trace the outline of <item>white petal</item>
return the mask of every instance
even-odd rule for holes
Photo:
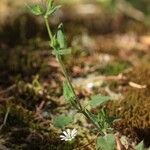
[[[63,138],[59,139],[65,141],[65,139]]]
[[[75,129],[72,130],[68,129],[65,131],[63,131],[63,135],[60,135],[61,140],[68,141],[72,141],[70,140],[74,139],[77,134],[77,130]]]
[[[74,137],[77,135],[77,130],[75,129],[73,129],[71,133],[71,136]]]
[[[69,134],[65,131],[63,131],[63,133],[65,136],[66,138],[68,135]]]
[[[66,131],[69,136],[71,134],[71,130],[69,129],[66,130]]]
[[[66,138],[64,137],[62,137],[61,140],[66,140]]]
[[[60,138],[67,138],[63,135],[60,135]]]

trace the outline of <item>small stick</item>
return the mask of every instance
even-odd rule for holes
[[[15,88],[16,86],[14,83],[13,85],[4,90],[0,91],[0,95],[8,92]]]
[[[4,94],[10,91],[16,87],[16,85],[14,83],[13,85],[9,87],[5,90],[0,91],[0,95],[3,94]]]
[[[4,118],[3,125],[6,125],[7,119],[10,111],[10,107],[8,107]]]
[[[10,107],[8,107],[5,115],[3,123],[0,127],[0,130],[5,126],[7,121],[10,110]]]
[[[45,104],[45,103],[44,99],[40,104],[40,105],[36,107],[36,115],[39,115],[42,109]]]
[[[14,98],[12,95],[11,97],[5,98],[0,98],[0,103],[6,101],[10,100]]]
[[[133,82],[129,82],[129,85],[132,87],[140,89],[144,89],[148,86],[144,85],[141,85]]]

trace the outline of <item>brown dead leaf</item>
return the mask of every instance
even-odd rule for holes
[[[115,139],[116,137],[117,150],[126,150],[126,149],[123,144],[122,144],[120,140],[119,135],[116,135]]]

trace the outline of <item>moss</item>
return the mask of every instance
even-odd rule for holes
[[[23,150],[30,149],[44,149],[49,149],[53,146],[56,150],[58,146],[61,150],[61,146],[65,143],[62,143],[58,138],[58,136],[51,126],[50,121],[46,120],[38,120],[35,115],[34,112],[29,111],[23,107],[19,105],[15,106],[17,105],[11,103],[0,107],[0,118],[4,118],[7,108],[8,107],[10,107],[10,110],[5,126],[4,125],[1,131],[0,132],[2,138],[3,136],[4,141],[3,145],[10,148],[11,149],[19,149]],[[70,149],[67,150],[71,150],[71,147]],[[2,119],[1,119],[2,121],[4,120]]]
[[[150,67],[147,63],[143,63],[136,67],[127,75],[129,80],[139,84],[146,84],[147,86],[147,88],[143,89],[138,89],[131,87],[128,86],[124,94],[124,99],[118,102],[119,103],[114,102],[111,108],[111,113],[121,118],[122,120],[117,123],[116,124],[116,128],[122,132],[123,134],[130,135],[135,139],[135,136],[138,136],[139,139],[144,139],[145,137],[144,131],[142,136],[143,137],[139,137],[139,134],[137,131],[142,131],[148,130],[150,126],[150,110],[149,112],[150,104],[150,94],[149,90],[150,86],[150,79],[149,81],[150,73]],[[145,135],[149,137],[146,138],[150,138],[150,132]]]
[[[97,70],[100,74],[109,75],[117,75],[122,72],[130,66],[131,65],[127,62],[125,61],[115,61],[117,62],[112,62],[112,63],[100,68]]]
[[[31,120],[33,120],[33,114],[32,112],[25,109],[21,106],[19,105],[15,106],[17,105],[13,103],[9,103],[9,104],[4,105],[0,107],[0,115],[3,119],[7,110],[8,106],[10,109],[6,123],[6,127],[15,126],[22,127],[20,126],[24,127],[28,127]]]
[[[49,60],[49,51],[42,51],[42,53],[40,48],[37,48],[39,49],[35,51],[36,47],[34,47],[33,42],[31,46],[30,44],[30,47],[23,48],[23,49],[20,47],[19,46],[14,49],[9,49],[9,53],[7,50],[1,50],[0,53],[0,68],[1,72],[0,77],[0,84],[4,85],[11,84],[19,78],[23,79],[21,78],[31,79],[32,76],[38,74],[46,75],[50,73],[51,71],[51,67],[50,69],[47,63]]]

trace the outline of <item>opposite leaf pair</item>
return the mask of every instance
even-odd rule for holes
[[[67,48],[67,46],[64,32],[63,25],[64,24],[60,24],[58,27],[57,33],[54,35],[50,44],[50,45],[54,50],[53,49],[52,53],[57,56],[62,55],[70,54],[71,53],[71,49],[69,48]]]
[[[45,7],[41,5],[39,5],[37,4],[28,6],[28,7],[33,14],[37,16],[41,16],[39,15],[46,17],[47,17],[54,14],[60,7],[61,6],[54,6],[53,0],[47,0],[45,5],[47,6]]]

